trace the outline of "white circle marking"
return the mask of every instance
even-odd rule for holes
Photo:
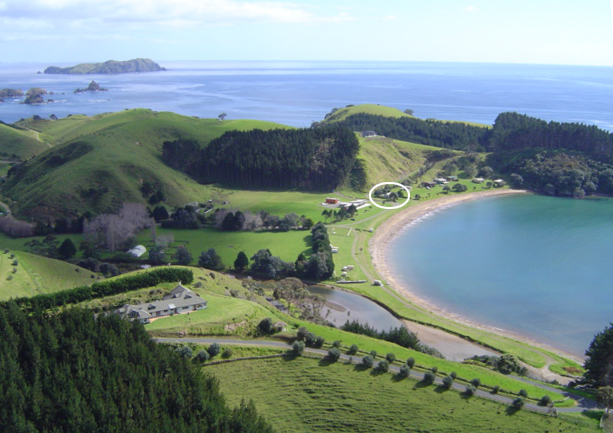
[[[377,207],[382,209],[391,210],[400,208],[404,206],[409,203],[410,197],[410,190],[406,186],[399,183],[393,182],[383,182],[376,185],[370,190],[369,195],[369,199],[371,203]],[[381,186],[388,185],[395,185],[404,189],[407,193],[407,198],[404,203],[396,206],[390,207],[386,207],[378,204],[373,200],[372,195],[375,190]]]

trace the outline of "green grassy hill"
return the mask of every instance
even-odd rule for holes
[[[220,381],[221,389],[231,405],[239,406],[242,399],[253,399],[259,412],[267,418],[278,431],[307,432],[465,432],[584,432],[596,430],[596,421],[586,416],[561,415],[557,418],[533,413],[526,410],[515,412],[506,405],[475,397],[467,398],[456,391],[445,390],[440,387],[426,386],[411,379],[400,379],[392,375],[341,363],[332,363],[302,358],[275,358],[234,362],[205,366],[202,371],[213,374]]]
[[[359,104],[361,105],[350,106],[336,110],[333,114],[326,118],[325,122],[336,122],[341,121],[354,114],[363,113],[397,118],[402,117],[414,117],[395,108],[373,104]]]
[[[384,137],[370,137],[366,138],[360,137],[360,151],[358,157],[364,161],[367,175],[367,185],[370,187],[381,182],[400,181],[415,172],[426,162],[428,153],[438,150],[440,148],[396,140],[391,139]]]
[[[8,157],[22,159],[26,159],[39,153],[48,148],[48,146],[44,143],[35,139],[32,132],[19,130],[0,123],[0,159]]]
[[[96,281],[97,275],[87,270],[65,262],[23,252],[12,251],[0,254],[0,300],[5,300],[11,298],[31,296],[43,293],[49,293],[85,285],[89,285]]]
[[[2,190],[3,195],[11,199],[13,212],[23,216],[31,216],[41,219],[77,215],[86,210],[98,213],[116,209],[124,202],[145,202],[147,198],[141,192],[141,187],[146,181],[157,190],[162,190],[170,206],[180,205],[207,198],[206,188],[163,163],[160,157],[163,142],[181,137],[195,139],[205,144],[229,130],[269,129],[286,127],[275,123],[244,120],[220,121],[216,119],[198,119],[165,112],[161,113],[141,109],[93,116],[74,116],[56,121],[41,120],[21,122],[23,126],[39,132],[42,139],[54,146],[23,165],[8,180]]]

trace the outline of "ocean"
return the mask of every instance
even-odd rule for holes
[[[523,194],[519,195],[485,198],[460,204],[434,213],[405,229],[391,244],[391,258],[390,269],[420,297],[443,309],[476,322],[520,334],[581,357],[596,333],[602,331],[613,319],[613,268],[610,261],[613,256],[613,198],[594,198],[580,200]]]
[[[147,108],[157,111],[170,111],[185,115],[213,118],[224,112],[231,119],[250,119],[265,120],[298,127],[309,127],[313,121],[319,121],[332,109],[354,104],[371,103],[413,110],[416,117],[466,121],[492,124],[499,112],[514,111],[548,120],[591,124],[613,131],[613,68],[570,66],[418,62],[160,62],[169,71],[150,73],[110,75],[54,75],[36,74],[49,64],[0,64],[0,88],[17,88],[25,90],[34,87],[41,87],[55,94],[48,96],[56,102],[38,106],[21,105],[19,100],[8,100],[0,105],[0,120],[9,123],[35,115],[64,117],[70,114],[96,114],[134,108]],[[92,79],[98,82],[107,92],[73,94],[74,90],[86,87]]]

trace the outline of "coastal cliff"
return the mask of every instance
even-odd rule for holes
[[[101,63],[83,63],[75,66],[63,68],[55,66],[50,66],[44,70],[44,74],[116,74],[142,72],[150,72],[165,71],[166,69],[161,67],[150,59],[144,59],[140,58],[126,61],[117,61],[111,60]]]

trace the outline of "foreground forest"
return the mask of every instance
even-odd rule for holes
[[[57,314],[42,314],[26,315],[15,303],[0,304],[0,329],[2,333],[0,344],[0,430],[7,432],[130,432],[138,431],[159,432],[271,432],[269,425],[258,416],[253,406],[243,405],[235,409],[229,409],[219,391],[216,380],[201,373],[177,352],[168,346],[155,343],[140,324],[125,320],[116,315],[94,317],[89,310],[73,309]]]

